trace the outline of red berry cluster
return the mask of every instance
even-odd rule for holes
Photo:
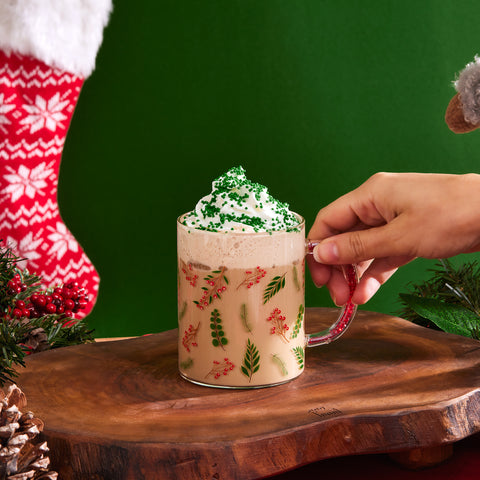
[[[197,347],[198,345],[196,341],[197,334],[200,324],[195,328],[194,326],[190,324],[187,330],[185,330],[183,340],[182,338],[182,343],[185,348],[189,353],[190,351],[190,347],[192,346]]]
[[[215,377],[213,378],[216,379],[220,378],[223,373],[224,376],[228,375],[229,371],[233,370],[235,366],[228,358],[224,358],[224,361],[222,362],[217,361],[213,361],[214,366],[213,367],[209,374],[211,374]]]
[[[215,287],[215,282],[211,280],[207,282],[207,283],[215,288],[208,290],[204,290],[201,299],[197,302],[195,302],[197,307],[202,310],[207,306],[215,299],[220,298],[220,294],[227,290],[225,285],[218,288]]]
[[[193,270],[193,266],[189,263],[188,268],[185,264],[182,268],[182,271],[185,275],[185,279],[189,282],[191,286],[195,286],[196,284],[196,280],[198,279],[198,275],[194,274],[192,274]]]
[[[53,291],[45,290],[34,293],[24,300],[17,300],[14,307],[10,313],[11,317],[18,318],[38,318],[45,315],[56,314],[71,318],[80,310],[85,309],[89,300],[88,296],[83,288],[80,288],[77,282],[70,282],[61,287],[54,288]],[[18,283],[21,282],[20,275],[14,277],[14,283],[19,284],[16,291],[18,293],[27,289],[22,285]]]
[[[281,315],[281,311],[279,308],[275,308],[267,319],[269,321],[273,323],[271,330],[271,334],[277,334],[281,336],[286,340],[285,332],[289,330],[289,326],[285,323],[286,317]]]
[[[251,288],[254,284],[258,284],[262,278],[266,275],[266,270],[263,269],[259,266],[257,266],[255,270],[256,271],[247,271],[245,272],[247,276],[244,282],[246,284],[247,288]]]
[[[13,278],[7,282],[7,284],[8,290],[10,295],[15,295],[25,291],[27,289],[27,285],[23,283],[20,274],[16,273]]]

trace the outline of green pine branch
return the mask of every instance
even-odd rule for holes
[[[45,348],[54,348],[85,343],[94,342],[93,333],[84,320],[76,320],[61,314],[44,315],[37,318],[11,318],[11,314],[15,305],[18,300],[26,300],[33,294],[42,291],[41,277],[31,274],[26,270],[19,269],[18,264],[22,259],[15,255],[10,248],[0,246],[0,386],[17,376],[19,368],[25,366],[25,356],[33,352],[29,345],[29,340],[34,333],[41,333],[46,343]],[[14,278],[18,278],[22,287],[17,290],[11,286]]]
[[[399,294],[402,305],[399,316],[420,325],[437,329],[473,338],[480,339],[480,268],[476,261],[464,263],[456,267],[450,260],[440,260],[433,269],[429,270],[432,274],[430,279],[418,284],[410,285],[410,292]]]

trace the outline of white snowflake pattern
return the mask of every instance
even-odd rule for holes
[[[77,252],[79,247],[77,241],[73,236],[68,230],[65,224],[61,222],[56,222],[56,230],[53,229],[53,227],[47,227],[54,232],[47,237],[53,243],[49,251],[48,250],[48,255],[56,254],[58,261],[64,256],[67,251]]]
[[[42,162],[37,166],[31,169],[30,169],[23,165],[19,166],[17,172],[10,166],[5,167],[11,172],[2,176],[6,180],[7,186],[0,191],[1,194],[11,194],[11,200],[14,202],[25,195],[32,199],[38,194],[42,196],[46,194],[41,190],[48,186],[46,180],[54,173],[53,169],[46,165],[46,162]]]
[[[61,122],[69,117],[61,112],[70,104],[68,100],[61,101],[59,91],[47,101],[39,95],[36,95],[35,104],[22,106],[27,111],[29,115],[20,121],[20,124],[25,125],[30,127],[30,134],[34,133],[44,128],[54,132],[58,126],[64,128]]]
[[[0,94],[0,129],[3,133],[7,134],[8,132],[4,125],[8,125],[12,122],[7,118],[6,114],[8,113],[15,108],[15,104],[11,104],[7,103],[6,104],[7,100],[5,100],[5,96],[2,92],[2,94]]]
[[[19,241],[7,235],[7,243],[12,249],[21,260],[17,262],[17,266],[22,269],[28,268],[31,272],[39,266],[36,262],[41,256],[38,251],[44,240],[41,238],[42,230],[36,233],[36,238],[33,238],[33,233],[29,232]]]

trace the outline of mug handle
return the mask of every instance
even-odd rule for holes
[[[311,347],[330,343],[339,338],[347,329],[356,314],[357,309],[357,305],[352,302],[352,298],[358,283],[358,276],[356,266],[352,264],[341,266],[344,276],[347,281],[349,288],[349,296],[348,301],[344,304],[336,321],[332,326],[320,332],[311,334],[306,334],[305,339],[305,347]],[[313,254],[313,249],[320,242],[312,240],[307,240],[306,247],[306,254]]]

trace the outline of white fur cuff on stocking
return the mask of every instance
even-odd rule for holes
[[[91,74],[95,66],[95,59],[103,37],[103,30],[108,21],[112,6],[112,0],[0,0],[0,49],[7,53],[13,52],[33,56],[47,64],[85,78]]]

